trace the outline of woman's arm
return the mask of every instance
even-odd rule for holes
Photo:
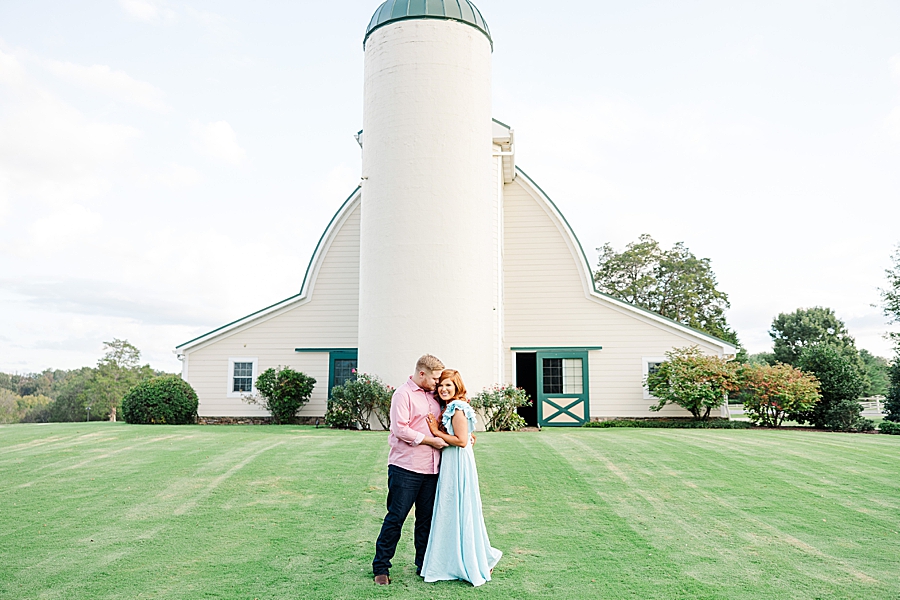
[[[451,419],[454,432],[461,431],[465,432],[464,436],[453,435],[440,431],[436,418],[433,414],[429,414],[426,419],[430,430],[434,436],[451,445],[465,448],[468,444],[468,422],[462,410],[456,409]]]

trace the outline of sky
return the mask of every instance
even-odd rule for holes
[[[312,252],[330,218],[360,180],[360,149],[352,135],[362,127],[362,38],[378,0],[300,1],[60,0],[0,0],[0,371],[20,373],[94,365],[112,338],[128,339],[157,370],[180,371],[175,345],[297,293]],[[646,232],[667,247],[682,240],[697,256],[710,258],[721,289],[730,297],[729,321],[750,353],[770,349],[769,327],[776,314],[813,306],[829,306],[846,322],[859,347],[890,357],[891,345],[882,335],[891,328],[877,304],[900,232],[900,4],[895,0],[597,1],[476,0],[493,34],[493,115],[516,130],[516,163],[538,182],[572,223],[593,267],[605,242],[620,250]]]

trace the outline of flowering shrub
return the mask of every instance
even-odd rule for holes
[[[686,409],[697,419],[707,420],[712,409],[720,407],[724,403],[728,393],[737,389],[736,367],[722,358],[705,355],[697,346],[671,350],[666,353],[667,359],[656,371],[647,377],[646,384],[651,394],[659,400],[658,404],[650,407],[652,411],[662,410],[666,405],[672,403]]]
[[[381,426],[386,430],[390,428],[390,403],[395,388],[383,383],[376,375],[354,372],[354,377],[343,384],[332,388],[331,397],[328,402],[325,418],[326,425],[332,428],[366,430],[370,430],[370,417],[374,413]]]
[[[504,386],[495,385],[482,391],[471,399],[471,406],[476,409],[481,410],[485,418],[485,426],[487,431],[517,431],[526,425],[525,420],[515,411],[519,406],[531,406],[531,401],[527,393],[524,389],[508,384]]]
[[[258,396],[244,396],[243,400],[248,403],[260,405],[271,413],[274,424],[290,424],[294,422],[297,413],[302,406],[308,402],[315,385],[315,379],[301,372],[296,371],[288,367],[280,367],[276,369],[269,368],[258,376],[256,383]]]
[[[739,372],[740,390],[739,396],[743,403],[745,411],[753,423],[764,426],[777,427],[781,425],[787,413],[809,411],[820,401],[819,382],[813,375],[807,374],[792,366],[780,363],[773,366],[767,365],[749,364],[742,367]]]

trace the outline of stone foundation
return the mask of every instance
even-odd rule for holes
[[[196,422],[201,425],[271,425],[274,420],[270,417],[217,417],[199,416]],[[323,416],[315,417],[304,417],[296,417],[296,424],[305,425],[316,425],[317,421],[319,425],[324,427],[325,420]]]

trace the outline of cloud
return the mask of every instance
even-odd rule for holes
[[[238,143],[236,135],[230,124],[225,121],[220,121],[202,125],[196,122],[192,128],[192,134],[197,148],[201,153],[233,165],[240,165],[244,160],[247,154]]]
[[[890,66],[891,70],[893,76],[900,81],[900,53],[892,57],[889,61]]]
[[[176,13],[162,2],[155,0],[119,0],[119,4],[130,17],[137,20],[152,23],[163,21],[170,22],[176,20]]]
[[[203,325],[212,326],[218,323],[215,316],[197,307],[174,301],[169,297],[155,297],[144,288],[132,286],[123,283],[81,279],[70,279],[58,281],[7,280],[0,280],[0,289],[25,298],[26,303],[39,307],[43,311],[50,311],[56,313],[89,315],[110,318],[121,318],[149,325]]]
[[[89,120],[85,115],[35,83],[15,56],[0,51],[0,91],[5,87],[8,91],[0,118],[0,194],[6,193],[7,198],[24,195],[61,205],[100,195],[109,189],[110,183],[105,171],[128,156],[132,140],[140,136],[141,131],[126,125]]]
[[[165,185],[177,188],[194,186],[203,182],[204,178],[202,174],[194,168],[173,163],[169,167],[166,171],[157,176],[157,180]]]
[[[894,108],[885,120],[885,125],[887,128],[890,135],[896,140],[900,141],[900,106]]]
[[[32,239],[33,251],[50,254],[77,242],[92,238],[101,230],[103,223],[102,216],[89,210],[78,204],[70,204],[36,221],[29,229]]]
[[[169,108],[164,101],[164,93],[158,88],[147,82],[134,79],[124,72],[112,70],[109,66],[103,65],[84,66],[62,61],[49,60],[42,63],[51,72],[63,80],[73,83],[85,88],[105,94],[117,100],[158,112],[167,112]]]
[[[207,11],[201,11],[197,10],[192,7],[187,7],[186,11],[187,15],[196,21],[202,28],[206,30],[208,37],[222,41],[228,41],[233,40],[239,37],[239,33],[228,24],[231,20],[221,15]]]

